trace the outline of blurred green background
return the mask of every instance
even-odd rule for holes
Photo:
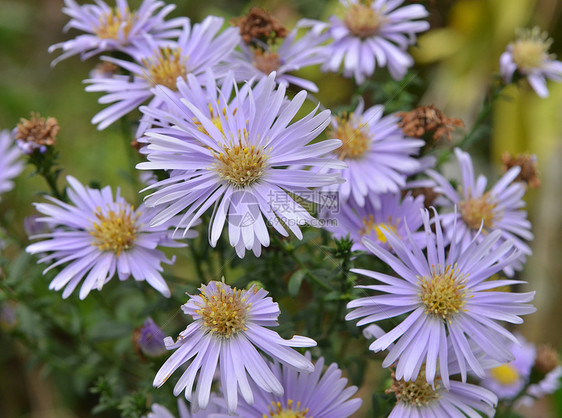
[[[61,33],[68,18],[61,12],[62,0],[0,0],[0,129],[12,129],[21,117],[28,117],[31,111],[58,118],[61,127],[57,145],[64,174],[71,174],[87,184],[92,181],[121,187],[126,199],[139,201],[136,175],[130,164],[130,138],[122,138],[123,126],[117,123],[100,133],[89,121],[101,108],[95,94],[84,92],[82,82],[97,62],[96,57],[82,63],[78,57],[69,58],[51,69],[50,63],[54,56],[46,53],[49,46],[77,35],[75,31]],[[539,309],[537,313],[527,318],[522,330],[527,337],[537,343],[549,343],[558,348],[562,347],[560,320],[562,316],[562,265],[559,261],[562,252],[562,84],[549,83],[550,97],[543,101],[528,89],[509,88],[504,98],[496,104],[490,129],[470,152],[475,156],[479,170],[493,177],[500,174],[499,156],[505,151],[535,153],[538,157],[543,188],[529,192],[527,197],[535,238],[533,245],[534,252],[522,276],[537,293],[535,302]],[[430,0],[424,3],[430,11],[431,30],[419,37],[419,46],[411,50],[417,62],[414,70],[428,87],[420,90],[420,104],[433,104],[443,110],[448,116],[462,118],[469,129],[494,73],[498,68],[498,59],[518,27],[539,25],[550,33],[554,40],[552,51],[562,56],[562,0]],[[56,416],[82,416],[83,411],[72,412],[65,407],[53,388],[40,377],[40,367],[27,365],[26,358],[22,356],[16,363],[0,366],[0,405],[11,405],[9,411],[23,411],[33,417],[44,417],[49,408],[59,408]],[[309,0],[269,0],[250,2],[235,0],[210,0],[206,2],[180,0],[172,16],[188,15],[196,23],[209,14],[224,16],[227,20],[242,14],[255,4],[272,12],[281,22],[290,28],[301,16],[325,20],[337,7],[337,1]],[[0,209],[9,218],[21,241],[25,240],[22,222],[24,217],[34,213],[31,205],[47,187],[41,178],[31,176],[29,167],[16,181],[16,188],[2,197]],[[328,108],[347,103],[353,94],[353,83],[336,75],[323,75],[317,68],[304,70],[303,75],[312,79],[320,86],[319,100]],[[528,417],[562,416],[562,402],[550,397],[528,412]],[[131,1],[132,9],[141,2]],[[384,68],[378,75],[387,76]]]

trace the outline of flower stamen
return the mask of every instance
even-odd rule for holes
[[[105,214],[99,206],[95,213],[96,220],[93,225],[93,227],[89,232],[95,239],[92,244],[99,248],[101,251],[114,252],[118,258],[122,251],[127,250],[132,246],[136,239],[138,229],[136,223],[141,213],[134,213],[134,208],[132,207],[120,207],[118,211],[108,210]]]
[[[284,409],[279,401],[272,401],[269,407],[269,415],[263,414],[263,418],[307,418],[308,408],[301,410],[301,404],[299,400],[296,404],[293,400],[289,399],[287,402],[288,407]],[[297,409],[293,409],[294,406]]]
[[[263,147],[252,145],[247,145],[247,132],[244,130],[245,144],[239,137],[238,142],[222,145],[223,153],[213,153],[217,161],[213,166],[221,178],[227,181],[234,186],[240,188],[249,186],[260,180],[264,174],[267,167],[267,161],[269,157],[266,151]]]
[[[371,146],[371,139],[364,130],[366,126],[365,124],[361,124],[357,127],[350,121],[354,114],[344,114],[343,116],[337,118],[337,128],[329,133],[329,137],[333,137],[342,141],[342,146],[334,151],[333,152],[337,154],[341,160],[348,158],[353,159],[358,159],[364,156]]]
[[[494,226],[495,215],[494,211],[498,203],[493,202],[489,192],[485,192],[480,198],[474,198],[470,197],[459,203],[460,212],[464,222],[470,228],[477,231],[483,224],[483,230],[486,231]]]
[[[160,48],[151,59],[143,59],[142,62],[148,71],[144,76],[153,86],[158,85],[162,85],[169,88],[174,91],[177,90],[176,82],[178,77],[185,78],[187,74],[186,61],[187,57],[182,57],[181,53],[181,49],[172,49],[167,47],[165,48]]]
[[[353,4],[349,7],[343,20],[345,25],[352,34],[362,39],[375,35],[380,29],[382,22],[382,16],[370,6],[370,0],[367,4],[359,3]]]
[[[246,291],[233,288],[231,293],[227,287],[227,290],[220,281],[217,285],[218,294],[210,295],[206,293],[206,286],[203,285],[200,289],[203,302],[201,308],[195,312],[201,316],[204,325],[210,333],[227,339],[247,329],[246,325],[247,313],[252,304],[246,304]]]
[[[364,226],[359,232],[361,236],[369,235],[373,231],[375,231],[378,241],[386,244],[387,240],[383,232],[383,230],[397,234],[397,227],[392,222],[392,220],[389,216],[389,221],[385,223],[385,222],[376,223],[372,214],[367,217],[363,217],[362,221]]]
[[[450,322],[452,316],[461,311],[466,302],[467,294],[466,286],[467,282],[466,275],[459,272],[456,266],[448,265],[442,273],[440,266],[433,266],[433,271],[431,277],[425,277],[419,278],[421,290],[419,296],[422,303],[425,307],[427,315],[431,315],[439,317]]]
[[[512,52],[513,60],[520,70],[529,70],[540,67],[542,65],[543,61],[549,58],[548,51],[552,43],[552,39],[549,38],[547,33],[541,31],[539,27],[535,27],[532,29],[524,29],[519,31],[518,38],[512,45]]]
[[[126,41],[136,19],[135,13],[130,13],[127,7],[124,14],[121,14],[121,12],[118,8],[114,8],[107,13],[101,16],[99,21],[99,25],[95,28],[95,32],[99,38],[106,39],[113,39],[118,40],[120,32],[123,34],[124,41]]]
[[[438,390],[440,387],[437,383],[434,388],[427,382],[423,365],[415,381],[396,380],[395,374],[393,371],[392,376],[393,382],[391,388],[386,390],[386,393],[395,393],[397,401],[419,407],[427,405],[440,397]]]

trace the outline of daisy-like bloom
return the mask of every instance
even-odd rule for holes
[[[74,55],[80,54],[83,60],[105,51],[118,50],[134,56],[136,46],[145,43],[145,37],[148,36],[160,45],[166,44],[167,40],[178,36],[182,25],[186,22],[186,18],[174,18],[166,22],[165,18],[171,11],[175,9],[175,5],[165,5],[163,1],[151,0],[144,0],[138,10],[130,11],[127,0],[116,0],[116,6],[112,8],[102,0],[96,0],[96,4],[79,5],[73,0],[65,0],[65,7],[62,11],[72,18],[63,30],[73,28],[85,32],[74,39],[53,45],[49,49],[49,53],[61,48],[63,53],[51,63],[55,65],[60,61]]]
[[[515,334],[518,342],[509,344],[509,349],[513,354],[514,360],[508,363],[487,370],[486,377],[479,383],[483,386],[489,389],[493,392],[501,399],[514,399],[528,383],[532,368],[535,362],[537,351],[535,345],[526,341],[520,334]]]
[[[242,401],[234,416],[248,418],[279,417],[304,418],[308,417],[321,418],[345,418],[350,416],[360,408],[362,400],[357,398],[350,399],[357,391],[357,387],[353,386],[347,387],[347,379],[342,377],[342,372],[334,362],[324,372],[324,359],[322,357],[316,362],[314,372],[310,373],[302,373],[292,368],[275,363],[272,367],[273,372],[284,388],[284,396],[279,396],[262,390],[252,383],[255,400],[252,405]],[[310,360],[310,355],[307,351],[306,358]],[[220,415],[220,417],[226,418],[228,415]]]
[[[66,299],[83,280],[79,296],[83,300],[94,287],[100,290],[116,273],[120,280],[125,280],[131,276],[138,281],[145,281],[165,296],[170,297],[170,291],[161,274],[161,263],[172,264],[173,260],[167,259],[157,246],[179,247],[186,246],[171,239],[168,230],[170,223],[161,225],[155,228],[149,227],[148,222],[153,213],[142,205],[137,210],[122,198],[118,189],[114,199],[109,186],[99,190],[85,187],[73,177],[68,176],[67,180],[70,186],[66,191],[71,205],[50,197],[46,197],[51,203],[35,203],[36,209],[45,216],[37,220],[48,225],[51,232],[30,237],[42,241],[29,245],[26,250],[30,254],[51,253],[39,259],[40,263],[56,261],[47,268],[43,273],[61,265],[67,264],[55,277],[48,287],[57,291],[64,288],[62,297]],[[188,237],[194,237],[197,233],[193,233]]]
[[[289,340],[284,340],[274,331],[266,327],[278,326],[277,319],[280,313],[278,305],[269,297],[264,289],[257,289],[253,286],[247,290],[238,290],[222,282],[213,281],[206,285],[201,286],[199,295],[192,295],[182,309],[186,315],[190,315],[194,320],[179,336],[175,343],[171,337],[164,339],[168,350],[177,349],[159,370],[154,380],[154,386],[159,387],[183,364],[188,363],[188,367],[178,381],[174,389],[175,397],[185,390],[186,399],[190,401],[195,409],[205,409],[209,402],[212,381],[218,366],[222,390],[229,413],[234,412],[238,405],[238,393],[249,404],[254,404],[254,391],[250,385],[248,377],[262,390],[280,396],[284,395],[284,388],[278,376],[272,371],[265,358],[264,354],[285,365],[306,373],[314,372],[314,366],[309,359],[289,347],[308,347],[315,346],[316,342],[310,338],[295,336]],[[195,391],[193,388],[198,374]]]
[[[327,137],[341,139],[342,145],[331,153],[347,164],[348,168],[342,172],[342,176],[346,181],[340,185],[330,186],[327,190],[339,193],[340,200],[344,202],[352,196],[359,206],[365,205],[365,198],[367,194],[398,193],[406,184],[406,177],[420,169],[420,162],[412,156],[417,154],[424,144],[423,140],[406,137],[398,126],[399,118],[394,115],[383,116],[384,108],[381,104],[364,110],[364,104],[361,100],[354,112],[337,117],[332,117],[330,130]]]
[[[353,250],[368,251],[362,242],[362,238],[367,237],[377,244],[389,249],[383,230],[391,230],[400,237],[403,241],[408,242],[406,224],[410,231],[417,231],[422,224],[421,210],[424,206],[424,196],[420,195],[415,198],[410,195],[405,196],[402,200],[400,193],[388,193],[376,197],[376,203],[368,197],[364,206],[359,206],[352,198],[339,206],[339,213],[335,215],[337,226],[328,228],[335,238],[343,238],[349,234],[354,243]],[[418,247],[423,248],[425,244],[425,232],[413,232],[412,237]]]
[[[548,52],[552,42],[547,33],[542,31],[537,26],[532,29],[519,29],[517,40],[508,45],[506,51],[500,56],[500,73],[506,83],[511,83],[513,77],[516,72],[525,77],[537,95],[543,98],[548,97],[549,94],[546,81],[548,78],[556,81],[562,81],[562,62],[554,59],[556,58]]]
[[[441,384],[431,385],[427,381],[422,370],[418,377],[413,381],[397,380],[393,374],[393,383],[389,391],[395,394],[397,402],[390,414],[389,418],[417,417],[422,418],[447,417],[481,417],[480,412],[490,418],[494,416],[497,397],[490,391],[477,385],[451,380],[448,389]]]
[[[343,73],[345,77],[354,77],[357,83],[361,84],[375,72],[376,67],[387,67],[394,79],[399,80],[404,77],[409,67],[413,66],[413,58],[405,52],[409,45],[414,44],[416,40],[415,34],[427,30],[429,26],[428,22],[416,20],[427,16],[428,12],[422,5],[416,4],[399,7],[404,0],[340,0],[344,8],[344,18],[331,16],[329,23],[319,23],[318,29],[328,28],[328,33],[333,42],[326,47],[326,61],[322,68],[326,71],[338,72],[343,62]]]
[[[357,268],[352,271],[375,280],[380,283],[359,287],[379,292],[376,296],[369,296],[352,301],[347,305],[352,311],[346,317],[347,321],[362,318],[357,325],[364,325],[404,315],[404,319],[399,322],[394,321],[395,327],[375,340],[369,348],[375,352],[387,349],[392,343],[396,342],[383,362],[383,368],[396,364],[396,376],[397,380],[415,381],[424,362],[425,376],[430,385],[435,382],[438,366],[440,377],[445,387],[449,387],[449,378],[448,351],[451,346],[455,354],[455,367],[459,369],[463,381],[466,381],[467,371],[471,371],[482,378],[485,374],[482,360],[476,357],[471,348],[471,343],[477,345],[492,360],[503,363],[513,360],[513,356],[505,343],[507,339],[517,341],[511,333],[499,325],[496,321],[506,321],[512,323],[522,323],[521,315],[532,313],[536,309],[528,303],[534,298],[534,292],[519,294],[489,290],[519,282],[511,280],[486,280],[517,258],[519,253],[510,240],[496,247],[502,233],[498,231],[491,232],[481,241],[475,240],[463,250],[454,240],[450,245],[447,255],[439,216],[435,214],[434,223],[430,225],[429,212],[423,209],[422,214],[426,236],[426,256],[411,237],[407,246],[392,230],[382,230],[395,255],[366,238],[363,244],[374,254],[393,269],[399,277]]]
[[[326,36],[317,29],[311,27],[310,21],[303,19],[296,23],[296,27],[283,37],[278,36],[277,31],[267,38],[267,42],[256,39],[249,44],[243,41],[239,45],[240,51],[235,51],[229,58],[228,62],[233,68],[237,81],[245,81],[266,77],[275,70],[277,83],[285,85],[291,84],[316,93],[319,88],[311,81],[289,74],[304,67],[319,64],[325,61],[324,48],[321,44],[326,40]],[[297,39],[298,32],[302,29],[308,30],[305,34]]]
[[[521,171],[521,167],[514,167],[508,170],[491,189],[486,190],[487,180],[482,174],[475,178],[472,161],[469,154],[459,149],[455,149],[455,154],[461,169],[462,181],[456,191],[445,177],[433,170],[428,170],[428,174],[437,183],[435,190],[444,197],[435,202],[442,207],[451,209],[450,213],[442,214],[441,218],[447,239],[460,244],[462,248],[469,246],[473,239],[483,241],[488,234],[495,231],[500,231],[501,235],[498,245],[507,240],[512,240],[522,256],[511,265],[506,265],[504,271],[508,276],[512,276],[514,269],[521,269],[523,265],[526,255],[531,254],[531,249],[525,241],[532,240],[531,225],[527,218],[527,212],[521,209],[526,205],[523,199],[526,189],[523,183],[514,182]],[[458,207],[456,211],[452,211],[454,206]],[[482,227],[482,233],[479,232]]]
[[[209,15],[205,20],[190,27],[189,21],[185,24],[177,42],[168,42],[165,47],[160,46],[148,37],[136,50],[133,62],[107,57],[101,57],[104,61],[112,63],[128,71],[131,75],[114,75],[109,78],[94,78],[86,80],[90,85],[86,87],[86,91],[107,93],[98,100],[100,104],[112,104],[97,114],[92,120],[92,124],[98,124],[98,129],[103,129],[150,99],[150,107],[158,108],[163,101],[156,97],[154,92],[163,86],[175,91],[177,79],[192,74],[197,77],[204,77],[206,70],[214,67],[233,50],[240,39],[236,29],[230,27],[217,36],[225,19]],[[139,137],[147,127],[146,123],[140,123]]]
[[[0,133],[0,195],[13,189],[14,184],[13,179],[19,175],[24,168],[24,164],[20,157],[22,154],[20,150],[15,146],[14,141],[8,130],[2,130]]]
[[[274,72],[251,89],[236,91],[234,99],[209,102],[203,111],[187,100],[179,103],[162,92],[155,91],[157,98],[169,103],[168,109],[179,104],[186,109],[182,116],[176,116],[179,111],[151,110],[151,116],[162,121],[168,121],[173,127],[163,134],[157,130],[146,132],[148,162],[140,163],[136,168],[152,170],[174,170],[170,178],[148,187],[159,189],[146,199],[146,205],[159,208],[159,212],[151,224],[158,225],[185,210],[180,227],[188,231],[193,222],[214,204],[213,215],[209,228],[209,241],[214,248],[227,221],[230,242],[241,258],[250,249],[259,257],[262,246],[268,246],[270,242],[266,221],[280,234],[288,236],[287,228],[302,240],[300,225],[314,223],[314,218],[293,198],[298,195],[307,201],[314,197],[309,187],[323,187],[341,181],[337,173],[324,174],[294,167],[311,166],[323,166],[333,169],[344,168],[345,164],[336,159],[321,157],[342,145],[340,140],[334,139],[307,145],[322,132],[329,123],[331,113],[327,110],[316,114],[316,109],[301,119],[290,124],[306,98],[306,91],[301,91],[290,102],[285,99],[285,87],[276,88]],[[190,76],[188,86],[194,91],[204,91],[197,79]],[[202,96],[215,97],[216,93],[208,92]]]
[[[220,418],[219,412],[220,414],[226,411],[218,405],[216,397],[212,393],[211,397],[211,401],[207,409],[194,412],[189,409],[182,398],[178,398],[177,402],[178,412],[177,418]],[[176,415],[172,414],[166,407],[158,404],[153,404],[150,412],[145,418],[176,418]]]

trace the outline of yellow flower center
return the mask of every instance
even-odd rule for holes
[[[358,3],[356,4],[352,4],[348,9],[344,19],[344,23],[351,33],[356,36],[363,39],[374,35],[379,31],[382,21],[382,16],[370,7],[370,1],[367,1],[367,4]]]
[[[294,401],[289,399],[287,403],[288,407],[287,408],[283,408],[280,402],[272,402],[272,404],[269,408],[269,414],[263,414],[263,418],[313,418],[307,415],[308,409],[301,410],[300,402],[294,403]],[[296,406],[296,409],[293,409],[293,406]]]
[[[186,57],[181,57],[181,49],[161,48],[155,53],[154,58],[142,60],[143,65],[148,69],[147,73],[143,75],[152,85],[163,85],[173,90],[177,90],[176,84],[178,76],[179,77],[185,78],[187,74],[186,61]]]
[[[133,207],[120,208],[117,212],[110,210],[105,213],[98,207],[95,215],[97,220],[94,222],[93,227],[89,232],[96,240],[92,243],[103,251],[114,252],[118,257],[122,251],[127,250],[132,246],[137,236],[137,229],[136,222],[141,213],[135,213]]]
[[[273,70],[274,71],[278,70],[281,64],[280,58],[277,53],[269,51],[264,51],[257,49],[254,52],[254,57],[253,64],[257,69],[266,74],[270,74]]]
[[[397,235],[397,227],[392,223],[390,218],[388,223],[375,223],[374,220],[373,215],[369,215],[368,217],[363,217],[362,221],[364,226],[359,232],[361,236],[368,235],[373,231],[375,231],[378,241],[386,244],[387,240],[383,232],[383,230],[392,232]]]
[[[418,406],[424,406],[437,399],[440,397],[438,390],[440,386],[436,384],[434,390],[426,379],[424,367],[422,367],[419,374],[415,381],[396,380],[393,375],[394,380],[392,386],[387,392],[394,392],[396,397],[397,401]]]
[[[119,32],[122,31],[125,40],[126,40],[136,19],[135,13],[130,13],[127,8],[123,16],[118,8],[114,8],[106,14],[101,16],[98,25],[94,30],[98,37],[104,39],[119,39]]]
[[[224,135],[224,133],[220,116],[217,113],[216,116],[212,106],[210,102],[208,105],[210,115],[210,119],[214,126]],[[194,117],[194,123],[198,126],[198,130],[204,134],[209,135],[209,134],[199,121]],[[223,108],[222,112],[225,119],[227,119],[226,112],[227,112],[226,108]],[[233,114],[235,116],[237,109],[234,109]]]
[[[466,200],[459,203],[459,207],[461,215],[466,225],[471,229],[478,230],[483,222],[483,230],[491,229],[494,225],[494,210],[498,204],[493,202],[488,191],[478,198],[469,198]]]
[[[491,369],[490,372],[493,378],[498,381],[502,385],[511,385],[517,382],[519,378],[519,375],[516,369],[510,364],[505,364]]]
[[[339,157],[342,160],[347,158],[352,159],[360,159],[370,148],[371,142],[371,138],[364,132],[365,124],[360,124],[359,127],[355,127],[350,121],[353,115],[352,113],[348,116],[344,114],[342,117],[337,118],[337,128],[329,133],[329,137],[340,139],[342,142],[342,146],[334,151]]]
[[[548,58],[548,51],[552,43],[552,40],[548,38],[548,34],[545,32],[541,32],[539,28],[535,26],[535,28],[520,31],[518,39],[512,45],[512,52],[513,60],[520,70],[529,70],[535,68],[540,67],[544,60]]]
[[[200,290],[203,303],[200,309],[195,312],[201,317],[204,325],[210,333],[223,338],[229,338],[247,329],[245,325],[247,317],[247,313],[251,305],[246,303],[246,291],[233,288],[225,288],[221,282],[217,283],[218,294],[211,295],[207,295],[206,291],[207,287],[203,285]]]
[[[222,145],[223,152],[214,154],[216,161],[214,167],[220,177],[236,187],[241,188],[249,186],[257,182],[263,175],[267,166],[268,155],[265,149],[259,146],[243,144],[241,139],[236,142]],[[248,133],[244,132],[246,139]]]
[[[466,287],[467,278],[457,270],[456,266],[448,265],[443,273],[438,273],[434,266],[432,276],[419,278],[420,282],[420,299],[426,309],[426,314],[441,317],[445,320],[450,320],[452,316],[461,310],[465,304],[467,292]]]

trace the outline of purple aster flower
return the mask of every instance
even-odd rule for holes
[[[546,79],[551,79],[557,81],[562,81],[562,62],[554,59],[554,56],[548,52],[552,42],[547,33],[542,31],[537,26],[532,29],[523,29],[519,31],[517,40],[507,46],[506,51],[500,56],[500,73],[506,83],[511,83],[515,72],[526,78],[537,95],[543,98],[548,97],[549,93],[546,83]]]
[[[336,239],[342,238],[348,235],[354,240],[353,250],[368,251],[362,243],[362,238],[367,237],[377,244],[389,249],[387,240],[382,230],[391,230],[401,239],[407,243],[408,239],[407,225],[410,231],[417,231],[423,223],[420,210],[424,207],[424,197],[421,195],[415,198],[410,195],[405,196],[402,200],[400,193],[389,193],[376,196],[375,202],[368,196],[364,206],[360,206],[352,199],[340,204],[339,212],[335,217],[337,221],[337,226],[328,228]],[[425,248],[425,232],[413,232],[412,237],[418,248]]]
[[[326,61],[322,68],[326,71],[338,72],[343,63],[343,73],[345,77],[354,77],[357,83],[361,84],[375,72],[376,67],[388,67],[391,76],[398,81],[404,77],[409,67],[413,66],[413,58],[405,52],[408,46],[416,42],[416,33],[424,31],[430,28],[428,22],[416,20],[428,16],[427,10],[420,4],[409,5],[399,8],[404,0],[340,0],[345,9],[345,15],[342,19],[332,15],[329,23],[320,23],[318,29],[328,28],[328,33],[333,42],[326,47]]]
[[[68,176],[67,180],[71,187],[66,190],[72,204],[68,204],[51,197],[46,197],[51,203],[35,203],[37,210],[45,216],[37,221],[46,223],[52,232],[31,237],[44,240],[27,246],[26,251],[32,254],[41,253],[51,253],[39,259],[40,263],[55,261],[43,273],[63,264],[68,264],[54,278],[48,288],[58,291],[64,287],[63,298],[67,298],[83,280],[79,296],[83,300],[93,288],[100,290],[116,273],[120,280],[125,280],[131,276],[138,281],[145,281],[165,296],[169,298],[170,292],[161,274],[161,263],[172,264],[173,260],[167,259],[157,246],[180,247],[186,245],[173,241],[169,236],[168,229],[171,225],[167,223],[154,228],[148,226],[148,221],[153,215],[150,210],[142,205],[137,209],[130,205],[121,197],[119,188],[114,199],[109,185],[101,190],[83,187],[74,177]],[[197,236],[193,232],[189,237]]]
[[[420,370],[416,379],[408,381],[404,379],[397,379],[395,370],[391,373],[393,384],[385,393],[394,393],[397,401],[396,405],[389,416],[394,418],[411,417],[433,418],[438,417],[465,417],[465,414],[472,417],[480,417],[479,411],[490,417],[494,416],[494,409],[497,404],[498,399],[492,392],[484,388],[455,380],[448,382],[447,386],[443,385],[440,377],[436,377],[432,384],[427,381],[425,368],[420,363]],[[471,349],[475,357],[479,359],[485,369],[496,366],[497,362],[489,359],[477,345],[471,344]],[[449,346],[447,359],[448,371],[451,376],[460,374],[459,364],[456,360],[456,355],[453,348]],[[370,325],[364,329],[363,333],[366,338],[381,338],[385,333],[378,325]],[[389,350],[394,349],[395,344],[389,344]]]
[[[18,147],[14,145],[14,141],[8,130],[2,130],[0,133],[0,194],[12,190],[14,185],[13,180],[16,177],[21,173],[24,167],[24,163],[21,159],[22,154]]]
[[[490,418],[495,415],[495,407],[497,403],[497,398],[491,391],[473,384],[456,381],[451,381],[448,388],[438,384],[434,387],[426,381],[422,371],[415,381],[395,380],[390,390],[395,393],[397,402],[390,414],[389,418],[417,417],[422,418],[449,417],[481,417],[480,412]]]
[[[473,239],[483,241],[488,234],[494,231],[501,231],[501,238],[496,245],[500,245],[507,240],[512,240],[521,254],[520,258],[515,260],[513,264],[505,266],[505,273],[509,276],[513,276],[513,270],[522,268],[526,255],[531,254],[531,250],[525,241],[534,239],[530,230],[531,225],[527,218],[527,212],[521,209],[526,205],[523,199],[526,189],[524,183],[514,182],[520,172],[521,167],[514,167],[507,171],[497,183],[490,189],[486,190],[487,180],[482,174],[475,178],[472,161],[469,154],[457,148],[455,153],[461,167],[462,181],[456,191],[441,174],[429,169],[428,174],[437,184],[435,191],[442,194],[443,198],[436,202],[442,207],[452,209],[456,204],[457,210],[440,216],[448,240],[454,240],[464,248],[470,245]],[[482,227],[482,233],[479,232]]]
[[[310,338],[295,336],[289,340],[284,340],[275,332],[266,327],[278,326],[277,319],[280,313],[278,305],[269,297],[264,289],[257,289],[253,286],[247,290],[237,290],[222,282],[213,281],[206,285],[201,286],[199,295],[192,296],[182,308],[185,314],[190,315],[194,320],[179,336],[175,344],[170,336],[164,341],[169,350],[177,349],[159,370],[154,380],[154,387],[160,387],[183,363],[190,363],[173,390],[176,397],[185,389],[185,396],[195,407],[205,409],[209,403],[210,391],[213,378],[218,366],[222,390],[229,412],[233,412],[237,409],[239,392],[247,403],[252,404],[254,400],[254,391],[249,383],[248,377],[262,390],[283,397],[284,389],[278,377],[272,371],[265,358],[264,354],[283,364],[308,373],[314,371],[314,366],[309,359],[289,347],[308,347],[315,346],[316,342]],[[199,373],[195,390],[192,388]]]
[[[513,355],[505,344],[506,338],[516,342],[516,338],[495,321],[522,323],[521,315],[532,313],[536,309],[528,303],[534,298],[534,292],[519,294],[489,290],[520,282],[511,280],[485,280],[519,257],[519,252],[511,241],[507,241],[496,248],[496,244],[501,237],[501,231],[495,231],[485,236],[483,240],[475,240],[464,249],[453,240],[445,256],[445,243],[439,216],[435,213],[435,222],[430,226],[429,212],[423,209],[422,214],[426,235],[426,256],[411,237],[408,245],[389,229],[382,231],[396,256],[368,239],[363,239],[363,244],[374,254],[393,269],[399,277],[357,268],[351,271],[371,278],[383,284],[359,286],[382,294],[360,298],[349,303],[347,308],[354,309],[346,316],[347,320],[362,318],[357,325],[361,326],[386,319],[406,315],[402,321],[394,320],[395,327],[374,341],[369,348],[375,352],[387,349],[392,343],[396,342],[383,362],[383,367],[388,367],[396,363],[396,377],[408,381],[415,380],[420,372],[421,364],[425,363],[424,372],[429,383],[434,383],[438,366],[440,376],[445,387],[449,387],[448,349],[453,347],[456,358],[455,362],[461,374],[462,380],[466,382],[467,370],[481,377],[485,374],[482,362],[473,353],[470,344],[475,343],[491,359],[501,363],[512,361]]]
[[[146,205],[159,208],[159,212],[151,224],[158,225],[185,210],[180,227],[187,232],[195,221],[214,204],[213,214],[209,228],[209,239],[211,246],[215,246],[227,220],[230,243],[241,258],[250,249],[259,257],[262,247],[270,244],[266,221],[281,234],[287,236],[287,227],[301,240],[300,225],[311,224],[316,220],[290,195],[300,196],[307,201],[311,199],[310,187],[322,187],[342,181],[336,173],[323,174],[296,168],[294,166],[325,166],[329,168],[344,168],[345,164],[334,158],[321,158],[327,153],[339,147],[342,141],[335,139],[309,144],[328,126],[330,115],[328,109],[316,115],[316,109],[290,125],[306,98],[306,92],[301,91],[290,102],[286,102],[284,86],[275,87],[274,72],[247,92],[236,91],[233,101],[209,102],[202,110],[187,100],[177,101],[163,92],[155,91],[156,97],[169,104],[168,108],[179,104],[183,117],[176,116],[179,111],[155,110],[148,111],[153,118],[168,122],[174,126],[164,134],[156,130],[146,132],[148,162],[140,163],[136,168],[152,170],[173,170],[170,178],[148,187],[159,189],[146,199]],[[188,77],[188,86],[194,91],[203,91],[196,77]],[[202,97],[213,97],[215,93],[206,92]]]
[[[79,5],[73,0],[65,0],[65,7],[62,11],[72,18],[63,30],[67,31],[70,27],[87,33],[78,36],[74,39],[53,45],[49,49],[49,53],[61,48],[64,53],[53,61],[52,65],[73,55],[80,54],[83,60],[105,51],[118,50],[134,56],[136,46],[145,43],[145,37],[149,36],[157,45],[165,45],[167,39],[179,36],[181,26],[185,24],[187,18],[175,18],[165,22],[165,18],[171,11],[175,9],[175,5],[167,5],[163,7],[165,3],[161,1],[151,0],[144,0],[137,11],[130,11],[127,0],[116,0],[116,6],[112,8],[102,0],[96,0],[96,4]]]
[[[242,41],[239,45],[240,51],[234,51],[228,60],[228,64],[232,66],[237,81],[245,81],[267,77],[272,71],[276,71],[276,82],[285,86],[292,84],[313,92],[317,92],[318,88],[313,82],[288,74],[304,67],[324,63],[324,46],[320,45],[326,40],[326,36],[320,33],[318,29],[310,27],[310,21],[303,19],[298,22],[293,30],[289,32],[285,38],[276,42],[264,43],[256,39],[255,44],[249,45]],[[297,40],[297,34],[299,30],[304,28],[308,29],[306,33]]]
[[[324,359],[320,358],[316,363],[313,373],[302,373],[292,368],[275,363],[272,367],[273,372],[284,388],[284,394],[280,396],[262,390],[253,383],[251,383],[255,398],[254,403],[241,402],[234,416],[246,418],[283,417],[346,418],[355,413],[361,407],[362,399],[349,399],[358,391],[356,386],[347,387],[347,379],[342,377],[342,372],[334,362],[324,372]],[[310,353],[306,352],[305,357],[310,360]],[[229,415],[218,415],[225,418]]]
[[[146,320],[143,326],[137,331],[137,335],[134,336],[136,346],[140,349],[143,354],[150,357],[156,357],[166,353],[166,348],[164,343],[164,339],[166,336],[163,331],[159,328],[153,320],[149,316]]]
[[[509,347],[514,356],[514,360],[508,363],[487,370],[486,377],[479,383],[483,386],[489,389],[493,392],[501,399],[514,399],[528,383],[532,368],[535,362],[536,354],[536,348],[534,344],[528,342],[519,334],[515,334],[518,341],[515,343],[510,342]]]
[[[215,395],[211,393],[211,400],[208,407],[204,410],[201,410],[197,412],[190,411],[183,399],[179,398],[177,400],[178,411],[179,413],[178,418],[218,418],[220,417],[219,413],[226,412],[225,409],[219,406]],[[151,412],[145,418],[176,418],[176,416],[163,406],[158,404],[153,404]]]
[[[155,91],[163,86],[175,91],[177,78],[185,78],[188,73],[198,77],[205,76],[206,70],[214,67],[233,50],[239,39],[236,28],[229,28],[217,36],[225,19],[209,15],[205,20],[190,27],[189,22],[185,24],[177,42],[168,42],[166,47],[161,47],[148,37],[145,43],[137,47],[133,62],[107,57],[101,57],[104,61],[112,63],[128,71],[131,75],[114,75],[110,78],[94,78],[86,80],[90,85],[86,87],[86,91],[107,93],[98,100],[102,104],[113,103],[97,114],[92,120],[92,124],[98,124],[98,129],[103,129],[150,99],[150,107],[157,108],[162,104],[162,100],[155,96]],[[142,121],[138,131],[140,136],[148,126]]]
[[[423,140],[406,137],[398,126],[398,118],[394,115],[383,116],[384,108],[381,104],[364,110],[364,104],[361,100],[354,112],[338,117],[332,117],[329,137],[340,139],[343,145],[332,152],[349,167],[341,173],[346,182],[326,189],[330,191],[338,191],[341,201],[346,201],[351,195],[360,207],[365,203],[365,198],[368,194],[397,193],[406,185],[406,177],[421,168],[419,161],[412,157],[417,154],[424,144]]]

